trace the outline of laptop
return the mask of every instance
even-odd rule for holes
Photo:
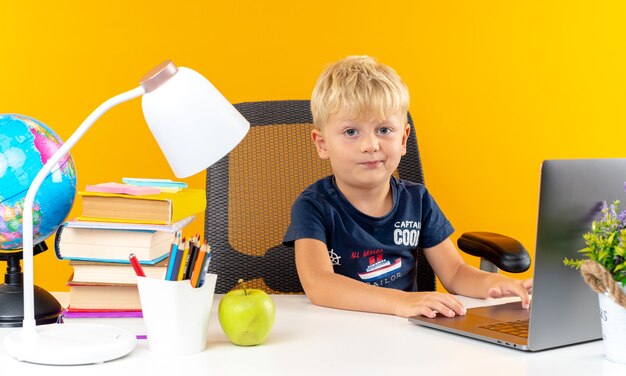
[[[582,255],[577,252],[586,246],[582,235],[590,230],[592,221],[600,218],[603,200],[610,204],[616,200],[626,202],[625,184],[626,180],[626,159],[580,159],[576,160],[547,160],[542,163],[541,172],[537,233],[534,266],[534,282],[531,307],[526,311],[518,301],[500,305],[468,309],[466,315],[449,318],[441,316],[431,319],[421,316],[410,317],[409,322],[525,351],[536,351],[596,340],[602,338],[598,297],[584,281],[579,271],[563,265],[564,257],[579,259]]]

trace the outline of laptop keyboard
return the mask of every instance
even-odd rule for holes
[[[508,321],[491,324],[478,326],[481,328],[487,329],[512,335],[517,336],[523,338],[528,338],[528,326],[529,322],[527,318],[526,320]]]

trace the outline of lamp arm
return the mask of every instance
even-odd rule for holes
[[[33,229],[33,206],[35,197],[41,185],[53,168],[69,151],[80,139],[84,135],[94,122],[110,109],[119,104],[143,95],[146,91],[141,86],[111,98],[103,103],[90,114],[69,138],[48,160],[40,171],[36,175],[28,190],[24,200],[22,229],[23,249],[23,273],[24,277],[23,288],[24,309],[23,330],[23,335],[36,335],[36,322],[34,308]]]

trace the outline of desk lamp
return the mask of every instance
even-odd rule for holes
[[[23,216],[24,316],[22,328],[10,333],[5,337],[4,346],[7,352],[16,359],[34,363],[60,365],[100,363],[121,357],[131,352],[136,344],[136,337],[128,331],[111,326],[91,324],[53,324],[36,326],[34,310],[33,247],[33,204],[37,191],[49,173],[60,160],[78,141],[98,118],[114,106],[141,96],[144,118],[177,178],[183,178],[198,173],[216,162],[236,146],[249,131],[249,123],[219,92],[207,79],[193,70],[182,67],[178,68],[170,61],[166,61],[151,70],[141,79],[139,87],[118,95],[104,102],[90,114],[63,145],[53,155],[35,177],[27,192],[24,202]]]

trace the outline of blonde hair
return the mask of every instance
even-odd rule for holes
[[[367,56],[349,56],[325,68],[319,78],[312,93],[311,104],[311,109],[315,126],[319,129],[325,124],[331,115],[343,110],[356,119],[361,119],[367,116],[377,116],[380,121],[385,120],[389,114],[399,112],[404,116],[404,120],[406,124],[406,115],[409,105],[409,95],[407,86],[392,68],[377,62],[374,58]]]

